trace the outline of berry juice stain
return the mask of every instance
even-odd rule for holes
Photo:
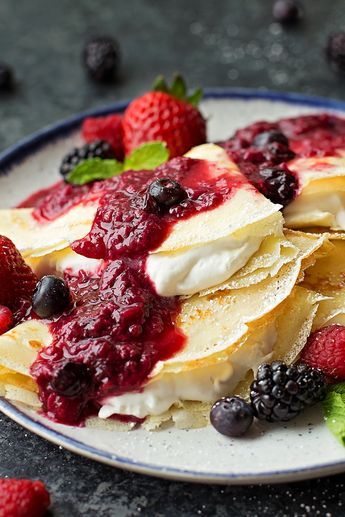
[[[188,158],[176,158],[152,171],[128,171],[117,177],[81,187],[74,187],[62,183],[54,187],[43,199],[39,196],[35,212],[37,219],[43,221],[54,219],[76,204],[98,201],[98,208],[91,230],[87,236],[73,243],[71,247],[76,252],[87,257],[103,260],[103,266],[96,275],[90,276],[81,270],[77,275],[64,274],[75,305],[50,326],[54,337],[52,344],[41,351],[30,369],[39,387],[39,393],[46,415],[59,422],[75,425],[83,421],[86,416],[97,412],[100,400],[107,396],[141,390],[157,362],[168,359],[184,347],[185,337],[175,324],[181,306],[179,297],[162,297],[157,294],[145,272],[145,263],[149,252],[155,249],[165,240],[175,223],[203,211],[213,209],[228,199],[245,180],[225,173],[214,177],[207,162]],[[169,192],[174,198],[174,204],[169,197]],[[169,178],[169,182],[156,181]],[[161,191],[162,186],[169,190]]]

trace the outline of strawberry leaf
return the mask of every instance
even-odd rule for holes
[[[202,89],[198,88],[192,94],[188,96],[186,83],[182,75],[177,73],[173,79],[172,85],[169,87],[164,77],[160,75],[156,78],[153,84],[153,90],[163,92],[169,94],[194,106],[194,107],[198,107],[203,95]]]
[[[172,85],[169,93],[179,99],[184,100],[186,99],[186,93],[187,89],[186,88],[186,84],[183,78],[180,74],[176,74],[174,77]]]
[[[168,160],[169,154],[166,143],[164,142],[159,141],[155,142],[149,142],[144,144],[137,148],[129,155],[125,158],[124,165],[124,170],[149,170],[153,169],[157,167],[163,163]]]
[[[165,93],[169,93],[169,88],[167,84],[163,75],[158,75],[153,84],[153,90],[156,91],[164,92]]]
[[[115,160],[105,160],[98,158],[93,158],[84,161],[79,164],[67,175],[66,180],[69,183],[76,185],[82,185],[97,180],[103,180],[120,174],[123,170],[123,164]]]
[[[198,106],[203,96],[203,92],[201,88],[197,88],[189,97],[188,95],[187,101],[191,104],[196,107]]]

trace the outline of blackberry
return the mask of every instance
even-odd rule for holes
[[[263,181],[259,187],[259,190],[269,199],[274,203],[285,206],[293,200],[296,194],[298,187],[298,181],[295,175],[287,169],[275,167],[270,168],[268,167],[260,170],[259,173]]]
[[[326,394],[326,383],[324,375],[320,370],[312,368],[304,364],[294,365],[288,366],[281,362],[277,361],[270,364],[263,364],[259,367],[256,378],[252,383],[250,389],[250,397],[255,416],[259,419],[271,422],[280,421],[287,421],[297,416],[305,407],[310,406],[323,399]]]
[[[335,34],[330,35],[328,41],[326,51],[327,56],[332,65],[338,70],[345,73],[345,32],[340,32]]]
[[[90,76],[95,80],[101,82],[107,82],[112,80],[118,71],[120,59],[119,45],[113,38],[105,36],[92,38],[86,45],[83,54],[83,62]]]
[[[114,153],[111,147],[108,142],[101,140],[97,140],[79,148],[75,148],[66,155],[63,159],[60,168],[60,174],[65,177],[80,163],[88,159],[93,158],[110,159],[114,158]]]
[[[291,24],[297,22],[302,16],[302,10],[301,6],[297,1],[293,0],[277,0],[273,6],[273,18],[278,22],[284,24]]]

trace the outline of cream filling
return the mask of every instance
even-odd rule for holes
[[[158,415],[164,413],[175,403],[188,400],[212,403],[220,397],[231,394],[239,382],[244,379],[248,371],[253,370],[255,373],[260,363],[270,360],[276,339],[276,330],[274,324],[262,329],[260,336],[251,336],[250,343],[246,343],[233,352],[228,360],[204,367],[176,373],[166,373],[151,381],[139,392],[128,393],[118,396],[110,396],[103,400],[98,416],[105,419],[114,414],[129,415],[143,418],[149,415]]]
[[[326,191],[324,192],[316,192],[299,196],[286,207],[283,212],[286,225],[291,228],[301,228],[311,226],[319,226],[328,227],[337,230],[345,230],[345,192],[332,192]]]
[[[27,258],[26,261],[30,266],[39,278],[45,275],[51,274],[55,274],[59,276],[62,276],[64,272],[68,272],[72,274],[77,275],[80,270],[82,270],[90,274],[97,273],[100,267],[102,267],[103,261],[98,259],[87,258],[74,252],[71,248],[66,248],[66,249],[38,257],[32,258]]]

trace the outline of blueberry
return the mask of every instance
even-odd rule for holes
[[[83,54],[83,62],[90,76],[95,80],[101,82],[109,82],[115,77],[118,71],[120,59],[119,45],[118,45],[117,41],[110,37],[106,36],[92,38],[86,45]]]
[[[329,60],[334,67],[337,71],[345,72],[345,32],[339,32],[329,36],[326,51],[327,56]]]
[[[6,91],[10,89],[12,87],[13,83],[13,74],[12,70],[8,64],[4,63],[0,63],[0,91]]]
[[[270,130],[272,131],[267,131],[260,133],[254,138],[254,142],[253,142],[255,147],[263,147],[270,143],[276,142],[287,146],[289,145],[289,142],[287,138],[284,134],[280,132],[275,130]]]
[[[162,178],[154,181],[149,185],[148,190],[148,197],[152,199],[156,203],[158,207],[164,209],[168,209],[178,204],[187,198],[187,193],[181,185],[177,182],[171,179],[167,178]]]
[[[68,287],[64,280],[53,275],[48,275],[41,278],[37,284],[32,297],[32,306],[36,314],[42,318],[48,318],[61,313],[63,311],[69,306],[70,300],[70,292]]]
[[[298,181],[295,175],[287,169],[274,167],[272,168],[265,168],[260,171],[260,175],[263,179],[263,183],[260,189],[263,194],[274,203],[280,204],[284,207],[293,200],[296,194],[298,187]]]
[[[245,402],[242,398],[235,396],[231,397],[225,397],[215,402],[211,410],[210,417],[211,422],[214,428],[220,433],[230,437],[238,437],[245,434],[253,422],[253,411],[250,405]]]
[[[300,4],[294,0],[277,0],[273,6],[273,18],[278,22],[284,24],[291,24],[297,22],[302,16],[303,12]]]
[[[51,386],[55,392],[62,396],[71,397],[79,396],[90,387],[92,380],[90,369],[84,364],[70,361],[56,371],[51,381]]]

